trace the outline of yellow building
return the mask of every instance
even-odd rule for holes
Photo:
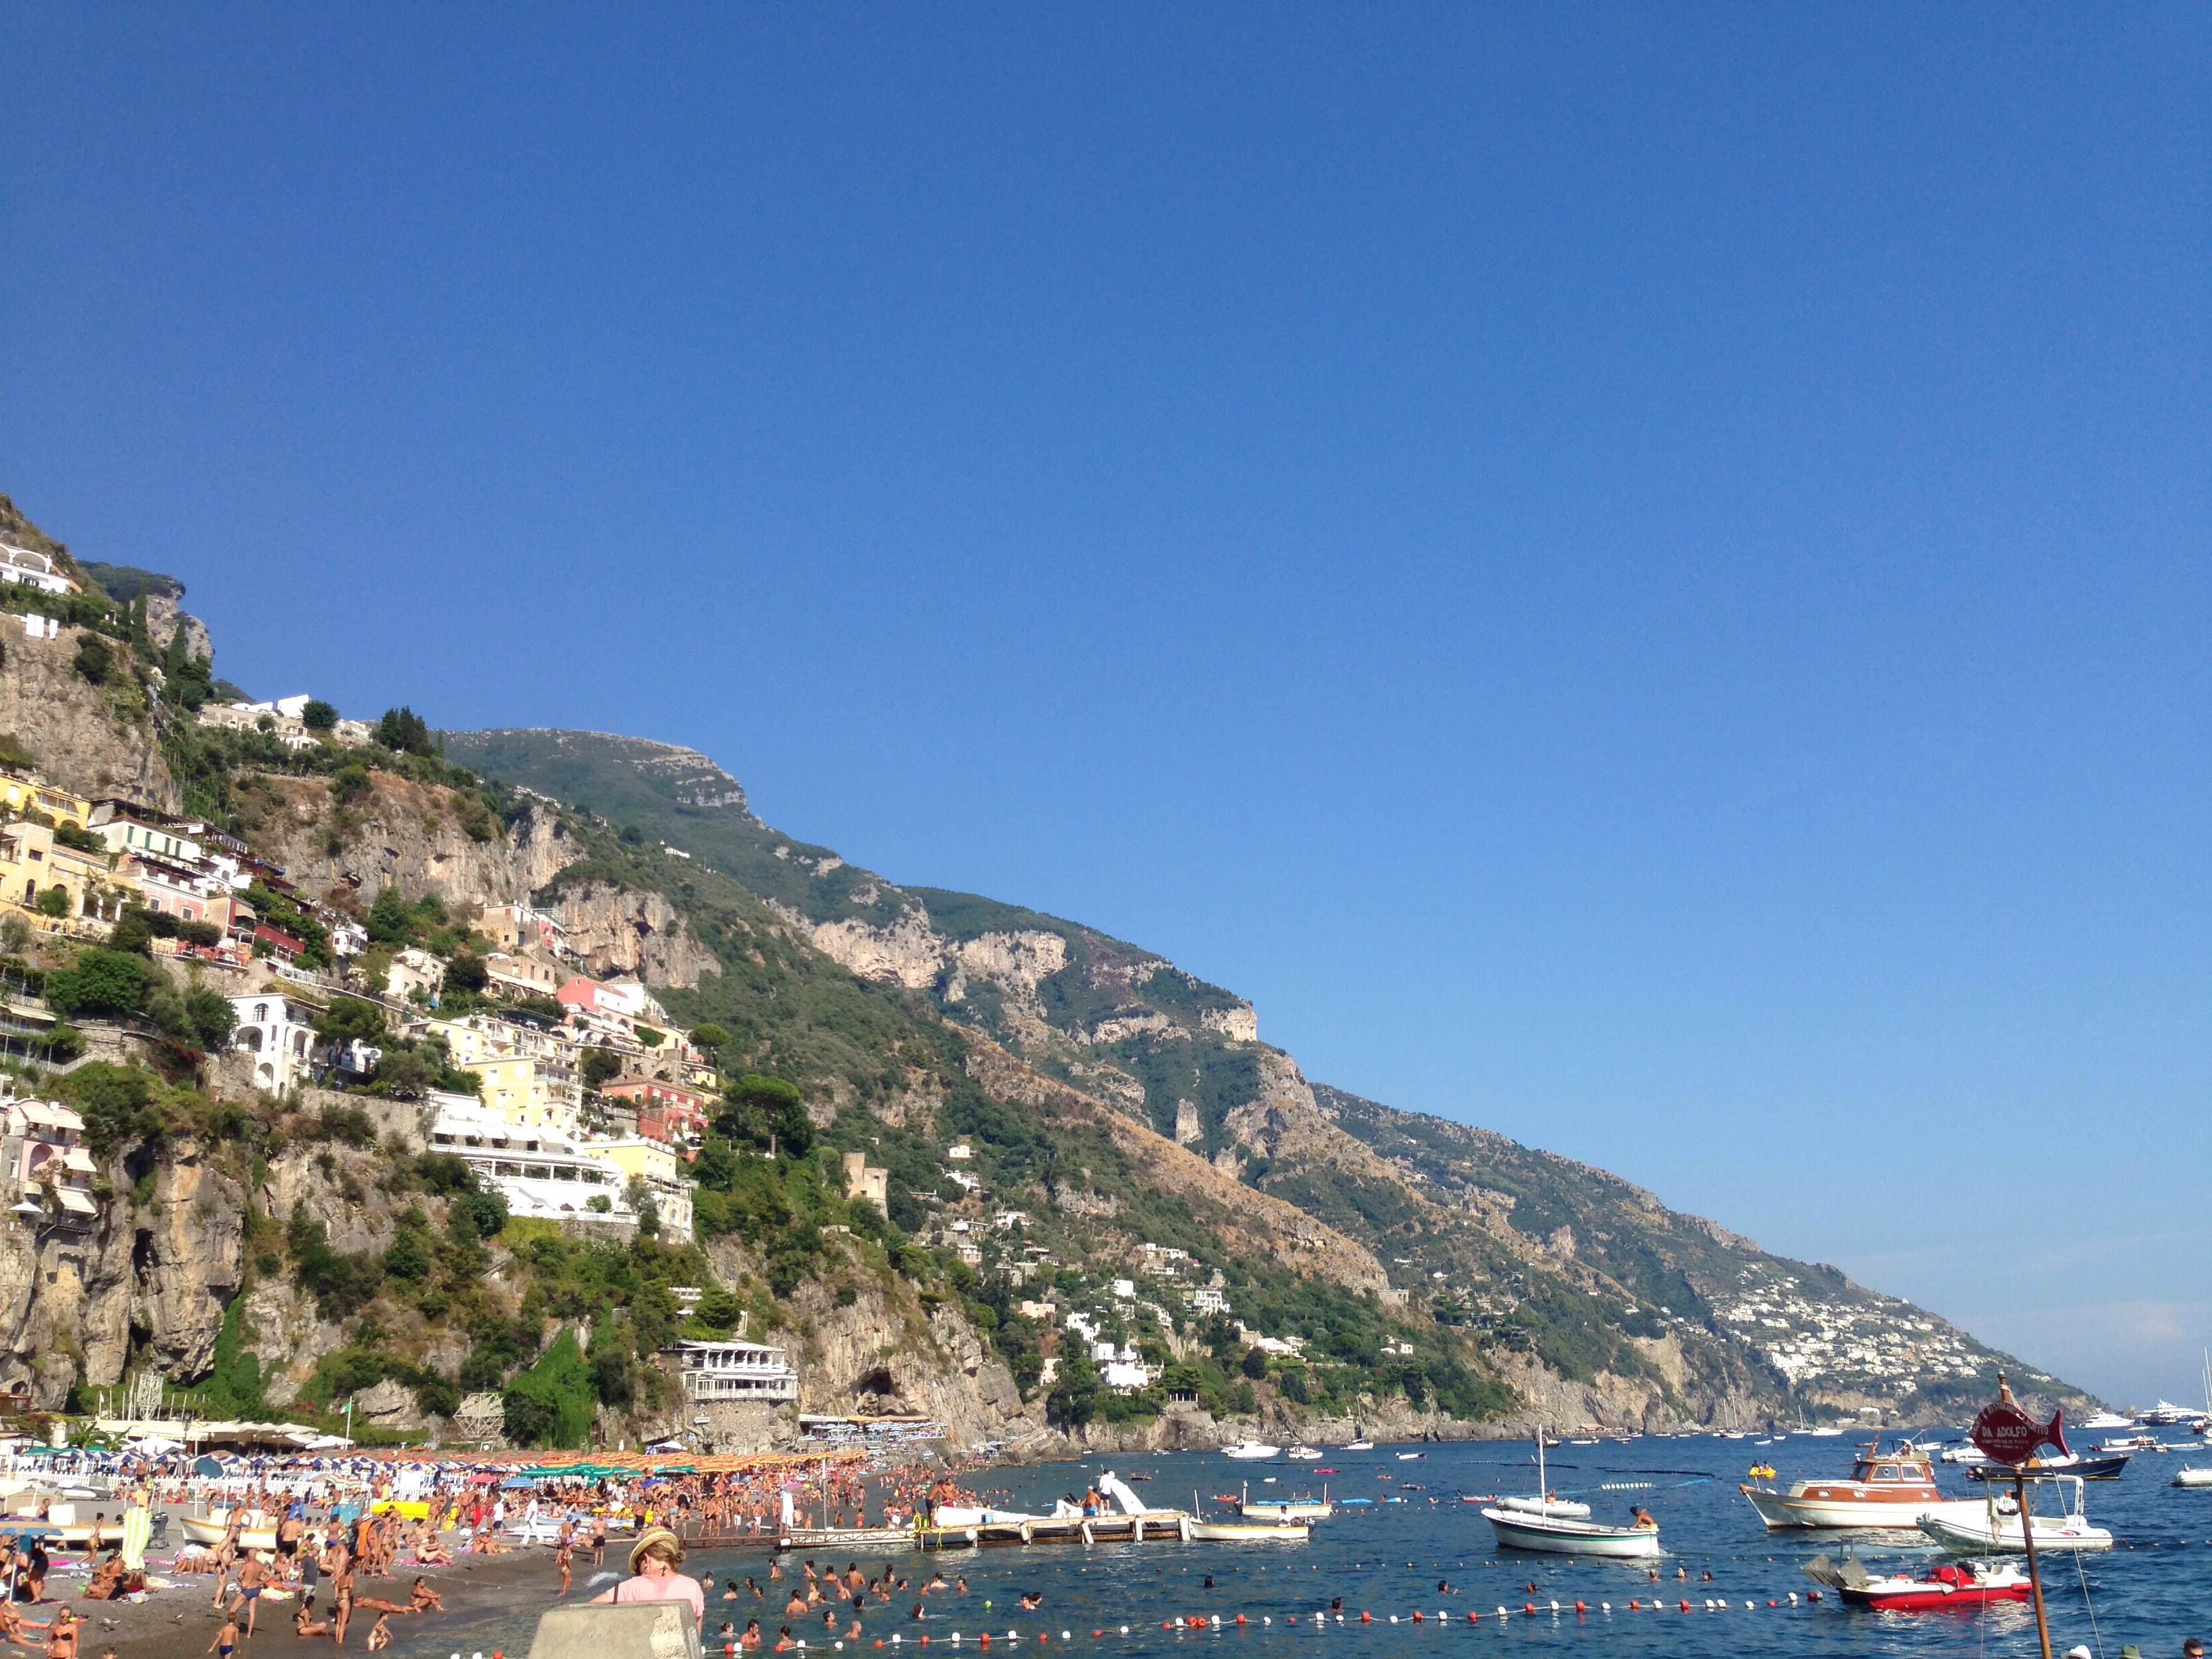
[[[111,883],[112,856],[104,850],[93,854],[57,843],[53,830],[27,819],[0,828],[0,902],[46,920],[112,921],[120,915],[125,895]],[[60,918],[54,918],[40,907],[40,900],[57,890],[66,895]]]
[[[69,823],[78,829],[88,829],[93,803],[67,790],[43,782],[34,775],[0,771],[0,804],[11,816],[26,817],[36,812],[52,819],[56,824]]]
[[[592,1145],[591,1151],[622,1171],[626,1180],[641,1179],[653,1196],[665,1236],[680,1243],[691,1240],[694,1225],[692,1189],[688,1164],[670,1145],[635,1136]]]
[[[471,1062],[456,1057],[455,1064],[480,1076],[483,1103],[506,1121],[520,1127],[552,1128],[569,1136],[577,1133],[582,1097],[574,1070],[548,1060],[520,1056],[497,1057]]]

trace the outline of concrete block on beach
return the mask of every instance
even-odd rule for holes
[[[528,1659],[701,1659],[701,1647],[690,1607],[680,1601],[628,1605],[581,1606],[550,1610],[540,1617]]]

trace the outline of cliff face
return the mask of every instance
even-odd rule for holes
[[[117,664],[106,684],[94,687],[75,670],[75,659],[84,630],[64,628],[54,640],[27,638],[18,617],[0,616],[0,731],[14,734],[30,750],[46,776],[88,795],[121,794],[173,811],[180,805],[179,792],[159,750],[155,717],[128,672],[129,647],[104,640]]]
[[[368,793],[343,807],[333,799],[330,778],[263,775],[240,790],[241,824],[252,843],[285,868],[290,878],[307,893],[349,895],[365,907],[389,885],[411,898],[428,893],[453,905],[517,901],[543,885],[578,854],[556,811],[532,802],[519,821],[480,840],[469,834],[462,798],[453,790],[416,783],[389,773],[373,772]]]
[[[693,937],[684,918],[660,893],[628,889],[609,883],[587,881],[560,890],[549,906],[568,932],[570,945],[582,955],[588,972],[602,977],[633,974],[651,987],[688,989],[697,986],[702,975],[722,972],[720,958]]]
[[[359,1250],[390,1243],[392,1214],[377,1185],[386,1168],[374,1153],[299,1144],[265,1163],[265,1181],[252,1194],[217,1148],[187,1135],[112,1164],[104,1174],[110,1191],[94,1227],[82,1233],[9,1229],[0,1238],[0,1389],[22,1382],[35,1405],[58,1408],[74,1382],[100,1389],[123,1382],[127,1370],[152,1369],[180,1383],[208,1375],[225,1314],[245,1278],[245,1212],[250,1195],[264,1214],[287,1215],[296,1202],[327,1221],[336,1247]],[[248,1344],[275,1376],[291,1376],[291,1389],[271,1389],[273,1403],[288,1401],[318,1359],[339,1345],[338,1327],[322,1320],[288,1283],[258,1284],[248,1297]],[[149,1196],[133,1189],[141,1176],[151,1176]]]

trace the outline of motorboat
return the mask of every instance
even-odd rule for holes
[[[1340,1449],[1350,1451],[1360,1451],[1375,1449],[1374,1442],[1362,1438],[1346,1443]]]
[[[1246,1438],[1222,1449],[1224,1456],[1240,1461],[1262,1461],[1280,1456],[1282,1448]]]
[[[1773,1486],[1740,1485],[1739,1488],[1770,1529],[1807,1528],[1915,1529],[1924,1515],[1955,1512],[1968,1522],[1983,1513],[1981,1499],[1945,1499],[1936,1484],[1929,1457],[1919,1450],[1882,1452],[1879,1437],[1857,1458],[1848,1479],[1816,1478],[1796,1481],[1785,1493]]]
[[[2023,1468],[2028,1474],[2064,1473],[2088,1480],[2119,1479],[2133,1453],[2124,1452],[2115,1455],[2070,1454],[2061,1456],[2032,1458]],[[1966,1469],[1967,1479],[1981,1481],[2008,1481],[2014,1473],[2009,1466],[1984,1461]]]
[[[1803,1568],[1808,1578],[1833,1589],[1846,1606],[1899,1613],[1972,1608],[1995,1602],[2027,1601],[2032,1593],[2031,1579],[2011,1564],[1976,1561],[1942,1563],[1922,1578],[1899,1574],[1879,1576],[1869,1574],[1859,1562],[1848,1558],[1838,1566],[1822,1554]]]
[[[2108,1440],[2099,1443],[2093,1449],[2099,1454],[2149,1452],[2160,1452],[2168,1449],[2155,1436],[2147,1433],[2140,1433],[2120,1439]]]
[[[1317,1462],[1324,1455],[1321,1450],[1302,1443],[1288,1449],[1285,1455],[1289,1460]]]
[[[2135,1426],[2134,1419],[2107,1411],[2098,1413],[2076,1425],[2084,1431],[2099,1432],[2130,1430]]]
[[[1540,1506],[1534,1510],[1507,1507],[1508,1499],[1481,1510],[1501,1547],[1603,1559],[1649,1559],[1662,1554],[1657,1524],[1638,1511],[1638,1522],[1627,1528],[1608,1525],[1589,1520],[1587,1508],[1581,1517],[1541,1512],[1543,1508],[1559,1501],[1548,1489],[1544,1458],[1545,1438],[1540,1429],[1537,1437],[1538,1495],[1524,1501]]]
[[[2035,1494],[2046,1486],[2057,1489],[2060,1498],[2059,1513],[2050,1516],[2035,1512],[2032,1496],[2025,1529],[2021,1509],[2010,1492],[1990,1486],[1976,1516],[1964,1516],[1948,1512],[1922,1516],[1918,1529],[1948,1552],[1960,1555],[2011,1553],[2023,1551],[2031,1529],[2036,1550],[2093,1551],[2111,1549],[2115,1542],[2110,1531],[2088,1523],[2084,1505],[2085,1481],[2076,1474],[2045,1474],[2031,1478],[2027,1490]]]
[[[2135,1424],[2142,1426],[2178,1426],[2195,1424],[2205,1419],[2209,1413],[2197,1408],[2177,1406],[2160,1399],[2150,1408],[2137,1414]]]
[[[2173,1486],[2187,1488],[2212,1487],[2212,1468],[2198,1469],[2185,1466],[2178,1472],[2170,1484]]]
[[[1798,1431],[1811,1437],[1827,1438],[1842,1437],[1844,1431],[1841,1426],[1826,1425],[1802,1429]]]
[[[1425,1459],[1427,1453],[1419,1451],[1401,1452],[1395,1455],[1398,1461],[1422,1461]]]
[[[1978,1463],[1986,1461],[1986,1454],[1970,1440],[1942,1448],[1937,1455],[1941,1461],[1946,1463]]]

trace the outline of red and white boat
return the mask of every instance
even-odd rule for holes
[[[1796,1482],[1785,1492],[1771,1485],[1739,1486],[1769,1528],[1814,1528],[1915,1530],[1924,1516],[1969,1520],[1980,1518],[1985,1508],[1981,1498],[1946,1499],[1937,1486],[1929,1454],[1911,1447],[1883,1454],[1878,1437],[1856,1460],[1849,1479],[1811,1479]]]
[[[2032,1586],[2027,1577],[2008,1563],[1947,1564],[1937,1567],[1924,1579],[1897,1576],[1874,1577],[1856,1570],[1856,1563],[1848,1563],[1835,1588],[1846,1605],[1899,1613],[1974,1607],[1999,1601],[2024,1601],[2029,1599]]]

